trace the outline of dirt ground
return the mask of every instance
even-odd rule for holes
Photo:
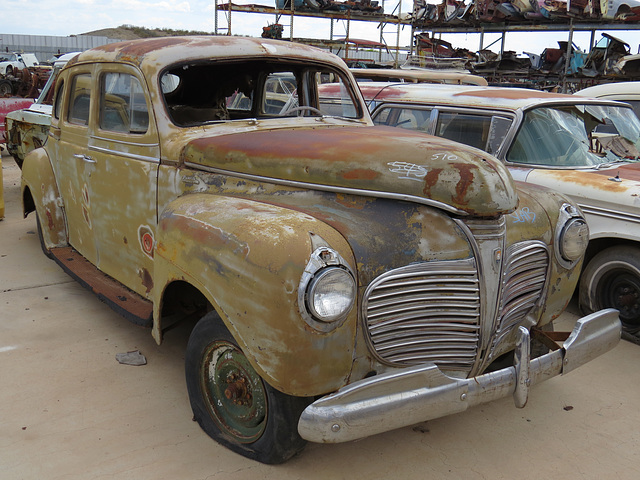
[[[76,283],[41,252],[36,233],[34,214],[23,220],[19,201],[20,171],[10,156],[2,156],[6,218],[0,222],[0,465],[0,479],[14,480],[163,479],[179,480],[248,479],[466,479],[640,479],[640,346],[624,340],[612,351],[564,377],[556,377],[533,388],[526,408],[516,410],[510,397],[454,415],[349,443],[334,445],[309,444],[303,454],[280,466],[264,466],[237,455],[211,441],[192,420],[183,374],[183,361],[188,332],[180,327],[168,333],[162,346],[157,346],[148,330],[133,326]],[[115,354],[139,349],[149,361],[146,366],[127,366],[117,363]],[[558,329],[570,329],[576,318],[574,306],[561,319]]]

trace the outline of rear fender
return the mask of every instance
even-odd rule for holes
[[[22,168],[22,183],[21,187],[23,206],[23,213],[25,217],[35,209],[40,220],[44,244],[45,248],[68,246],[68,240],[65,215],[54,172],[48,155],[44,148],[31,151],[25,158]]]
[[[302,317],[298,301],[298,292],[301,279],[313,253],[318,246],[331,248],[339,254],[352,272],[356,271],[352,250],[342,235],[325,223],[310,215],[285,208],[250,200],[207,194],[193,194],[181,197],[170,204],[159,218],[155,259],[157,285],[165,285],[178,278],[190,283],[208,298],[258,373],[275,388],[290,395],[309,396],[335,390],[346,383],[351,367],[356,334],[357,311],[355,305],[342,325],[327,332],[318,331]],[[160,331],[160,325],[154,325],[154,336]]]

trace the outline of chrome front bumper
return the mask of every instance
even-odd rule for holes
[[[512,395],[517,407],[524,407],[531,386],[560,374],[564,374],[608,351],[618,344],[621,334],[621,326],[616,309],[606,309],[579,319],[570,335],[556,350],[532,360],[529,353],[529,332],[521,326],[515,353],[514,366],[467,379],[458,379],[447,376],[434,364],[419,365],[357,381],[316,401],[305,409],[299,421],[298,428],[301,437],[312,442],[335,443],[349,441],[463,411],[470,407]]]

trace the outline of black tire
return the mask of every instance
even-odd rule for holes
[[[2,79],[1,81],[0,79],[0,97],[9,96],[13,94],[13,87],[12,82],[6,79]]]
[[[297,426],[302,411],[310,403],[309,399],[290,396],[277,391],[260,378],[242,352],[224,324],[215,312],[210,312],[199,321],[190,335],[185,358],[186,382],[194,418],[208,435],[221,444],[246,457],[267,464],[282,463],[301,451],[307,443],[298,435]]]
[[[584,313],[591,313],[604,308],[616,308],[620,313],[620,319],[626,332],[633,333],[640,331],[640,248],[629,246],[618,246],[609,248],[599,253],[591,259],[582,272],[579,290],[580,306]]]

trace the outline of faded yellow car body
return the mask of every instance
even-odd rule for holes
[[[149,130],[132,145],[123,145],[105,131],[97,138],[87,137],[83,125],[65,125],[68,142],[48,142],[46,149],[52,159],[73,155],[79,145],[94,142],[91,178],[122,178],[117,196],[103,180],[91,185],[91,199],[87,187],[74,173],[61,170],[56,179],[43,150],[36,150],[24,168],[25,187],[32,192],[47,248],[70,244],[99,269],[154,303],[153,334],[161,342],[163,293],[170,282],[181,281],[195,286],[219,312],[263,379],[290,395],[309,396],[332,391],[376,367],[377,361],[366,351],[355,352],[356,346],[366,345],[355,308],[339,329],[321,335],[299,320],[296,287],[312,247],[311,232],[345,255],[352,270],[358,272],[360,295],[377,274],[424,258],[455,259],[472,257],[471,247],[448,216],[431,207],[409,204],[394,216],[394,223],[373,221],[365,211],[378,208],[374,192],[387,192],[435,204],[457,215],[492,216],[503,214],[518,228],[507,228],[507,243],[534,237],[553,244],[549,227],[556,204],[547,212],[530,196],[518,193],[501,163],[461,145],[393,129],[341,125],[299,128],[289,117],[263,130],[248,121],[211,126],[205,131],[175,127],[166,116],[158,90],[147,91],[155,115],[149,115]],[[117,46],[105,46],[70,62],[76,73],[97,74],[99,68],[105,71],[125,71],[153,84],[160,73],[153,55],[162,56],[163,64],[182,59],[177,54],[139,53],[130,47],[119,51]],[[539,325],[550,322],[564,309],[576,280],[576,269],[564,270],[552,263],[549,292],[539,311]],[[127,160],[104,171],[101,149],[111,149],[146,158],[162,158],[160,165]],[[420,161],[427,156],[430,168],[423,182],[398,180]],[[322,193],[322,201],[307,189],[329,183],[336,187],[362,190],[363,195]],[[428,238],[430,243],[421,256],[401,255],[402,245]],[[302,189],[244,180],[245,175],[305,183]],[[165,39],[152,42],[159,46],[211,44],[209,39]],[[390,232],[406,231],[394,249],[375,245]],[[369,245],[355,258],[345,237]],[[525,222],[517,215],[525,208],[536,220]],[[54,140],[60,133],[60,126],[54,117],[51,130]],[[395,174],[388,171],[395,161],[405,170]],[[291,50],[308,54],[304,48],[286,45],[285,55]],[[94,231],[104,232],[95,242],[87,241]],[[145,247],[145,234],[151,235],[152,251]],[[230,173],[223,175],[206,172],[207,167]],[[487,339],[493,325],[485,325]],[[540,198],[556,198],[548,193]]]
[[[131,321],[151,328],[157,343],[175,320],[215,311],[258,376],[277,391],[293,397],[318,397],[379,374],[442,358],[444,372],[463,379],[481,374],[494,360],[516,347],[519,326],[526,330],[547,325],[564,310],[578,279],[581,256],[561,262],[559,245],[569,219],[581,221],[581,214],[562,194],[514,182],[502,163],[480,150],[415,132],[373,126],[361,95],[344,63],[333,55],[293,43],[232,37],[185,37],[110,44],[78,55],[60,74],[47,146],[32,152],[24,160],[22,189],[25,215],[37,212],[44,249],[64,268]],[[424,315],[418,328],[435,328],[435,350],[427,340],[417,353],[395,360],[402,341],[390,353],[376,350],[375,318],[396,315],[391,307],[377,305],[381,289],[394,288],[395,279],[415,278],[416,289],[405,307]],[[308,284],[320,261],[353,278],[356,292],[351,306],[335,319],[324,321],[309,307]],[[191,98],[200,82],[212,89],[220,83],[218,63],[223,65],[224,77],[246,81],[234,91],[280,112],[238,109],[243,103],[217,99]],[[273,73],[295,76],[299,92],[271,97],[254,86]],[[323,79],[341,96],[343,116],[328,115],[316,81]],[[231,402],[251,402],[245,386],[233,374],[224,393]],[[121,103],[116,97],[119,87],[130,89]],[[391,334],[392,342],[406,334],[400,330]],[[447,328],[449,314],[457,319]]]

